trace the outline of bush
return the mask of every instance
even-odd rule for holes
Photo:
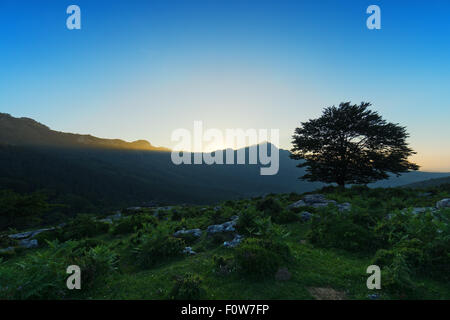
[[[282,264],[290,259],[291,255],[289,248],[283,244],[268,240],[252,238],[248,238],[243,241],[241,245],[235,249],[234,256],[238,270],[244,274],[258,278],[274,274]]]
[[[266,197],[265,199],[261,200],[256,203],[256,209],[259,211],[264,212],[265,215],[269,215],[270,216],[273,214],[277,214],[277,213],[282,211],[283,209],[280,203],[276,200],[271,197]]]
[[[67,260],[67,255],[74,249],[75,243],[71,241],[61,244],[56,241],[50,244],[50,248],[44,251],[28,255],[24,261],[15,265],[15,267],[2,267],[1,273],[2,275],[2,282],[0,288],[0,298],[5,299],[59,299],[67,297],[72,293],[66,288],[66,269],[71,263]]]
[[[185,243],[184,240],[171,236],[166,230],[161,229],[157,229],[152,235],[144,234],[140,240],[140,244],[135,248],[133,249],[133,253],[139,265],[144,268],[148,268],[153,266],[160,262],[176,256],[181,256],[182,252],[185,247]]]
[[[227,258],[220,256],[213,256],[214,272],[220,275],[227,275],[234,271],[236,267],[235,264],[234,260],[231,258]]]
[[[118,260],[119,258],[117,254],[112,251],[107,247],[103,245],[99,245],[86,251],[84,255],[80,260],[79,264],[81,269],[82,281],[82,286],[88,288],[92,287],[96,280],[103,275],[107,275],[117,270]]]
[[[169,295],[169,299],[184,300],[196,300],[201,298],[204,294],[204,290],[201,286],[202,280],[199,275],[188,273],[181,276],[176,276],[174,285]]]
[[[121,219],[113,228],[111,232],[114,235],[119,235],[124,234],[131,233],[143,228],[144,224],[149,224],[156,225],[157,221],[155,217],[143,214],[138,214],[130,216]]]
[[[105,233],[109,231],[109,224],[104,222],[98,221],[91,217],[87,215],[79,215],[74,219],[70,221],[67,225],[62,228],[61,232],[60,239],[64,241],[69,240],[76,240],[84,238],[96,236]]]
[[[392,293],[403,296],[407,296],[411,294],[416,286],[410,277],[411,271],[408,266],[403,256],[397,253],[393,258],[392,264],[384,269],[384,273],[382,270],[382,288]]]
[[[310,231],[308,237],[312,243],[324,247],[330,247],[342,249],[354,252],[374,252],[378,247],[375,235],[369,226],[367,226],[367,222],[364,223],[360,213],[346,212],[337,212],[332,209],[323,209],[318,216],[313,217]]]
[[[250,207],[242,212],[239,216],[236,226],[236,229],[242,234],[249,234],[253,231],[257,229],[257,219],[259,218],[259,214],[255,209],[254,207]]]

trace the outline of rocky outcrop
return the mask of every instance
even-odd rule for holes
[[[338,210],[342,212],[343,211],[347,211],[351,210],[351,204],[347,202],[341,204],[337,204]]]
[[[99,221],[108,223],[112,223],[117,220],[120,220],[122,217],[122,213],[118,212],[116,214],[105,217],[107,218],[101,219]]]
[[[435,206],[436,206],[437,209],[448,208],[450,208],[450,198],[446,198],[444,199],[443,199],[437,202]]]
[[[202,233],[203,232],[199,229],[193,229],[187,230],[183,229],[183,230],[176,231],[173,235],[175,237],[182,237],[186,235],[191,235],[198,238],[201,237]]]
[[[191,247],[185,247],[183,251],[183,253],[190,255],[195,255],[197,254],[194,250],[193,251]]]
[[[224,232],[234,232],[236,231],[235,227],[237,223],[238,217],[239,216],[233,216],[231,221],[228,221],[224,223],[215,225],[211,225],[207,227],[207,231],[208,235]]]
[[[312,218],[313,214],[309,212],[305,211],[301,213],[301,217],[300,215],[302,221],[305,222],[309,221]]]
[[[39,234],[43,232],[48,231],[54,230],[54,228],[46,228],[42,229],[34,230],[31,231],[20,233],[8,235],[9,238],[17,240],[29,238],[32,238]]]
[[[233,248],[239,245],[242,241],[244,237],[238,234],[237,233],[232,241],[225,241],[223,245],[225,246],[223,247]]]
[[[30,248],[34,248],[38,247],[38,240],[36,239],[24,239],[19,241],[19,246],[23,248],[30,249]]]
[[[331,200],[327,199],[324,195],[320,194],[309,194],[311,195],[306,195],[300,200],[294,203],[290,204],[287,208],[290,209],[304,207],[308,206],[310,207],[317,208],[326,207],[330,204],[337,206],[338,210],[341,211],[351,210],[351,204],[347,202],[346,203],[338,204],[335,200]]]

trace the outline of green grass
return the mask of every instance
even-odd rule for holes
[[[353,253],[333,248],[324,248],[316,246],[307,240],[312,224],[298,221],[292,223],[277,225],[284,235],[279,239],[289,246],[293,259],[285,264],[292,276],[288,281],[277,281],[273,275],[260,280],[247,277],[236,271],[226,275],[215,273],[214,256],[233,257],[233,248],[225,248],[221,245],[212,243],[205,234],[191,246],[199,253],[193,256],[181,256],[163,260],[152,267],[144,270],[135,264],[130,249],[130,239],[134,234],[117,235],[113,236],[110,232],[94,237],[101,240],[114,252],[121,256],[117,272],[100,275],[93,287],[76,293],[70,298],[83,299],[166,299],[173,286],[175,276],[187,273],[198,274],[202,279],[201,285],[205,292],[201,299],[314,299],[307,289],[312,287],[331,288],[345,293],[348,299],[368,299],[368,295],[374,293],[380,294],[380,299],[416,298],[425,299],[450,299],[450,283],[441,279],[431,279],[422,274],[411,276],[416,286],[413,296],[404,296],[383,290],[383,279],[381,290],[369,290],[366,286],[367,276],[366,271],[375,254],[362,252]],[[426,199],[416,197],[414,191],[407,190],[399,191],[388,190],[384,191],[350,191],[342,192],[333,190],[328,193],[328,197],[342,202],[348,201],[356,205],[370,207],[373,199],[383,199],[380,205],[386,213],[397,207],[419,205],[433,205],[434,201],[449,194],[441,192]],[[169,220],[160,220],[158,223],[168,228],[172,232],[181,226],[188,228],[200,227],[204,230],[207,225],[212,224],[212,219],[227,221],[230,215],[239,213],[248,205],[254,205],[258,199],[229,202],[223,205],[222,217],[213,217],[213,206],[199,214],[201,207],[187,208],[179,207],[175,210],[185,210],[187,216],[175,221]],[[28,256],[38,253],[44,253],[51,249],[44,247],[21,252],[0,264],[0,288],[2,272],[9,272],[19,263],[26,263]],[[284,207],[300,196],[291,194],[274,196]]]

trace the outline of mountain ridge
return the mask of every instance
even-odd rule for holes
[[[96,137],[89,134],[80,134],[57,131],[53,130],[47,126],[33,119],[25,117],[14,117],[7,113],[0,113],[0,129],[1,143],[5,145],[22,146],[52,146],[75,147],[83,147],[121,149],[140,150],[163,151],[170,151],[170,149],[163,147],[159,147],[153,146],[148,140],[138,140],[129,142],[119,139],[108,139]]]

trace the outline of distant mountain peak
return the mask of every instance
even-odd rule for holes
[[[96,137],[89,134],[75,134],[55,131],[33,119],[24,117],[18,118],[12,116],[6,113],[0,113],[0,142],[3,144],[30,146],[46,146],[69,147],[78,147],[101,148],[158,151],[171,151],[163,147],[156,147],[146,140],[139,140],[132,142],[128,142],[118,139],[105,139]]]

